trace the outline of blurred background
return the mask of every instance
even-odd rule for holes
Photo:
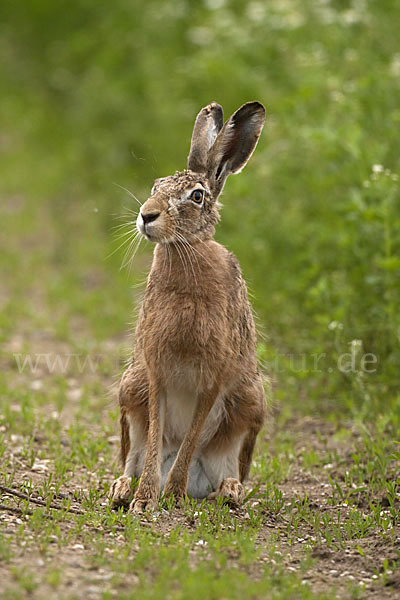
[[[267,108],[267,123],[254,156],[241,175],[228,179],[222,199],[224,206],[216,237],[238,256],[252,295],[260,331],[259,356],[274,381],[274,403],[286,412],[298,407],[310,414],[355,412],[363,418],[386,411],[400,414],[398,393],[400,354],[400,206],[399,199],[400,55],[400,5],[394,0],[206,0],[148,1],[128,0],[100,3],[93,0],[12,2],[3,0],[0,7],[0,246],[0,331],[4,390],[7,369],[17,368],[9,353],[29,350],[41,336],[69,344],[69,348],[103,349],[118,343],[121,366],[130,348],[126,335],[133,318],[138,292],[134,286],[143,281],[151,260],[152,244],[143,242],[130,269],[120,269],[125,252],[115,226],[131,220],[138,203],[122,188],[127,188],[141,201],[146,199],[154,179],[185,167],[194,118],[201,107],[214,100],[223,105],[226,118],[244,102],[259,99]],[[110,375],[118,376],[118,366],[109,366]]]

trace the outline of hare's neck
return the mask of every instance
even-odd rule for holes
[[[184,292],[189,291],[198,290],[205,285],[209,277],[213,275],[215,266],[212,261],[212,254],[209,241],[204,241],[192,245],[180,244],[158,244],[155,249],[153,262],[151,270],[151,275],[152,279],[157,281],[159,285]]]

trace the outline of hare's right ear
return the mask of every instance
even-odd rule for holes
[[[244,167],[251,156],[256,146],[264,125],[265,117],[265,108],[260,102],[248,102],[238,109],[227,121],[218,135],[209,153],[207,164],[207,173],[209,182],[213,193],[216,198],[221,192],[228,174],[238,173]]]
[[[208,153],[223,126],[223,110],[221,106],[215,102],[213,102],[201,110],[197,116],[195,123],[191,141],[191,146],[188,158],[188,169],[201,173],[207,170]]]

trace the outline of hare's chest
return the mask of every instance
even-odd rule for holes
[[[224,336],[224,313],[220,306],[213,306],[211,301],[206,297],[199,298],[188,295],[175,294],[163,298],[159,296],[156,304],[147,302],[146,320],[143,324],[145,344],[149,350],[149,354],[156,354],[163,360],[167,360],[170,368],[174,368],[174,361],[191,360],[197,360],[209,353],[216,354],[218,345]]]

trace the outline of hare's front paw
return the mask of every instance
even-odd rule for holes
[[[209,500],[214,500],[219,497],[223,498],[227,503],[234,505],[239,505],[243,502],[244,496],[244,490],[243,486],[237,479],[233,478],[225,478],[221,483],[217,490],[209,495],[207,498]]]
[[[109,496],[113,506],[115,507],[124,506],[128,507],[133,495],[131,483],[132,482],[131,477],[122,476],[115,480],[111,487]]]
[[[154,498],[149,498],[139,497],[138,498],[136,494],[130,505],[129,510],[135,514],[139,515],[144,513],[148,511],[153,511],[157,508],[158,500]]]
[[[136,514],[139,514],[156,509],[158,504],[159,492],[159,486],[151,480],[143,479],[143,475],[139,485],[139,486],[130,505],[129,510]]]

